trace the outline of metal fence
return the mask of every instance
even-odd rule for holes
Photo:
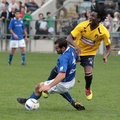
[[[28,31],[29,35],[28,33],[29,40],[27,44],[27,51],[30,52],[54,52],[53,43],[54,40],[59,37],[67,37],[68,33],[69,35],[71,31],[74,27],[73,25],[72,27],[72,23],[75,21],[69,20],[53,20],[54,24],[53,29],[54,27],[54,32],[51,34],[49,34],[49,32],[46,34],[36,34],[35,25],[35,24],[37,20],[32,20],[29,24]],[[4,24],[1,20],[0,23],[0,51],[8,51],[9,49],[9,40],[11,35],[8,29],[9,21],[10,20],[6,20]],[[111,36],[112,46],[112,52],[113,54],[117,54],[118,51],[120,51],[120,32],[118,31],[116,32],[110,32]],[[104,48],[103,44],[99,50],[98,51],[98,55],[99,53],[101,54],[103,53],[104,49]],[[38,36],[38,39],[35,39],[36,36]],[[45,35],[45,39],[44,37]],[[101,50],[102,52],[100,52]]]

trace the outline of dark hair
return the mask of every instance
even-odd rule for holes
[[[43,13],[39,13],[38,17],[39,16],[41,15],[44,16]]]
[[[93,11],[97,13],[97,17],[100,18],[100,22],[105,20],[105,19],[107,15],[107,8],[103,5],[95,5],[92,11]]]
[[[15,12],[16,13],[21,11],[16,9]]]
[[[58,44],[59,45],[59,49],[60,48],[64,47],[67,48],[67,40],[66,42],[65,38],[58,38],[54,43],[54,44]]]
[[[22,5],[22,2],[21,1],[17,1],[21,4],[19,5]]]
[[[31,10],[29,9],[27,9],[26,13],[31,12]]]
[[[48,12],[45,14],[48,15],[52,13]]]

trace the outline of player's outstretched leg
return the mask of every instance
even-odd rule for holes
[[[64,98],[70,103],[71,103],[72,106],[78,110],[85,110],[85,107],[78,102],[73,99],[69,92],[64,93],[60,94],[63,98]],[[52,80],[53,79],[57,76],[58,72],[57,71],[57,67],[55,66],[51,71],[50,76],[49,74],[48,80]]]
[[[62,94],[59,94],[64,97],[70,104],[71,102],[71,104],[75,109],[80,110],[85,110],[85,108],[82,104],[78,102],[73,99],[69,92],[66,92]]]

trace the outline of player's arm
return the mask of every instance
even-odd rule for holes
[[[106,49],[104,53],[103,60],[106,65],[107,62],[107,58],[109,55],[111,51],[111,42],[109,38],[110,38],[110,35],[108,31],[105,31],[106,34],[104,36],[104,43],[106,47]]]
[[[26,29],[23,30],[25,37],[26,42],[28,39]]]
[[[80,52],[80,48],[75,44],[72,34],[69,34],[66,40],[69,44],[73,46],[77,53],[78,55]]]
[[[9,30],[12,35],[13,35],[15,39],[18,39],[18,37],[11,28],[10,30]]]
[[[61,72],[56,76],[56,77],[53,82],[48,85],[43,85],[39,90],[39,92],[43,91],[47,91],[48,90],[52,87],[59,83],[60,82],[65,78],[66,74],[67,73]]]
[[[107,58],[109,55],[111,51],[111,45],[107,45],[106,48],[105,52],[104,53],[103,60],[106,65],[107,62]]]
[[[14,22],[12,18],[10,21],[9,27],[8,28],[10,32],[16,40],[17,38],[18,40],[18,37],[14,32],[13,30]]]

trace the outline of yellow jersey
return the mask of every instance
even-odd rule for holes
[[[75,38],[75,43],[80,47],[81,51],[80,56],[83,56],[96,55],[96,53],[100,45],[101,41],[104,41],[104,43],[106,46],[111,44],[111,42],[109,38],[110,38],[110,35],[107,29],[100,23],[98,27],[93,30],[90,29],[90,27],[89,20],[82,22],[77,25],[74,30],[71,31],[72,36]]]

